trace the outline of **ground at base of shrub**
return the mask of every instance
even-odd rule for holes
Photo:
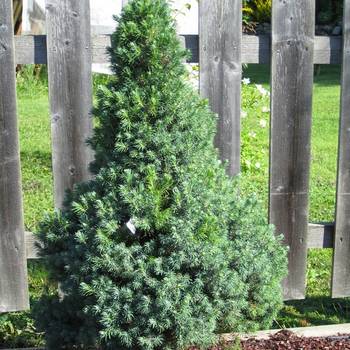
[[[325,337],[301,337],[288,330],[283,330],[265,339],[261,339],[253,338],[242,340],[237,339],[235,342],[229,342],[213,347],[207,350],[322,350],[350,350],[350,334],[341,334]],[[46,350],[43,348],[26,348],[25,350]],[[199,350],[197,347],[193,347],[187,350]],[[19,348],[14,350],[20,350]]]

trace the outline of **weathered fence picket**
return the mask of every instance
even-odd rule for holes
[[[1,0],[0,5],[0,313],[21,310],[29,308],[27,272],[23,217],[21,176],[17,121],[15,71],[14,52],[12,6],[12,0]]]
[[[301,299],[305,298],[308,221],[308,208],[311,128],[313,77],[314,22],[315,7],[314,0],[300,0],[286,1],[274,0],[272,16],[271,115],[270,178],[270,201],[269,212],[270,222],[276,226],[277,231],[284,234],[286,244],[290,247],[289,256],[289,274],[284,283],[284,289],[285,299]]]
[[[345,0],[344,6],[343,54],[342,79],[341,107],[339,135],[338,177],[337,184],[336,222],[335,233],[334,258],[333,265],[332,292],[332,297],[339,297],[350,296],[350,201],[350,113],[349,109],[350,103],[350,0]]]
[[[87,139],[92,133],[92,123],[91,113],[92,105],[92,68],[90,13],[90,5],[89,0],[46,0],[47,16],[47,47],[49,87],[51,118],[52,144],[55,203],[56,207],[62,207],[65,191],[72,188],[75,183],[86,180],[90,177],[88,166],[92,159],[92,151],[86,144]]]
[[[241,78],[242,74],[241,51],[242,31],[241,33],[242,13],[242,0],[223,1],[201,0],[199,3],[199,25],[200,33],[199,37],[200,55],[200,90],[203,97],[208,98],[212,110],[219,115],[217,136],[214,142],[220,151],[221,160],[228,161],[228,173],[231,175],[237,175],[240,170],[240,124],[241,102]]]

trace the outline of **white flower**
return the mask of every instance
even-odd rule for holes
[[[269,94],[269,92],[260,84],[256,84],[255,86],[262,96],[268,96]]]
[[[249,160],[245,160],[245,163],[248,168],[251,166],[251,161]]]
[[[261,119],[259,123],[259,124],[262,128],[266,128],[267,124],[267,121],[263,119]]]
[[[270,111],[271,110],[267,107],[265,105],[262,109],[262,112],[265,113],[269,113]]]
[[[248,113],[246,111],[242,110],[241,111],[241,116],[242,118],[246,118],[248,115]]]
[[[244,78],[243,80],[242,78],[242,83],[245,85],[249,85],[251,83],[250,78]]]
[[[248,135],[253,138],[257,137],[256,136],[256,133],[254,132],[249,132],[249,134]]]
[[[256,162],[255,165],[256,168],[259,169],[261,168],[261,164],[258,162]]]

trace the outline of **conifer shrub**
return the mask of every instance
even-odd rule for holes
[[[111,61],[114,77],[106,87],[101,87],[95,112],[96,126],[90,143],[95,152],[95,161],[90,165],[95,179],[79,185],[67,196],[63,210],[47,217],[40,225],[41,253],[52,278],[59,282],[64,297],[48,295],[35,307],[38,324],[46,333],[48,349],[125,349],[142,350],[165,349],[185,349],[192,345],[205,348],[216,342],[218,333],[233,331],[246,332],[270,326],[282,303],[280,283],[286,272],[286,253],[272,227],[267,224],[262,211],[254,198],[241,198],[237,190],[236,180],[229,178],[213,144],[216,120],[206,101],[201,99],[186,80],[186,71],[183,61],[186,55],[178,41],[170,9],[166,0],[132,0],[124,9],[112,38]]]

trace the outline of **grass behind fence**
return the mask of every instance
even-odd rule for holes
[[[52,185],[50,126],[46,70],[38,72],[39,80],[34,77],[32,67],[27,67],[18,75],[18,107],[20,119],[20,135],[25,217],[26,229],[32,232],[45,211],[49,211],[53,209]],[[315,78],[312,147],[312,163],[310,220],[314,222],[334,220],[335,187],[340,84],[340,70],[338,66],[323,66]],[[243,148],[242,155],[243,169],[242,192],[257,192],[267,211],[268,179],[268,97],[258,98],[259,91],[254,84],[260,84],[267,89],[269,85],[269,67],[252,65],[245,70],[244,75],[251,79],[251,85],[243,87],[243,110],[248,114],[242,121],[243,130],[242,135]],[[310,250],[308,262],[308,299],[300,302],[288,302],[276,322],[275,327],[290,327],[350,322],[350,299],[334,300],[328,298],[332,254],[332,250]],[[41,336],[36,334],[30,314],[0,315],[0,346],[33,346],[41,344]],[[31,301],[35,302],[47,281],[45,273],[40,267],[40,262],[30,263]],[[107,79],[102,76],[94,76],[95,86]]]

